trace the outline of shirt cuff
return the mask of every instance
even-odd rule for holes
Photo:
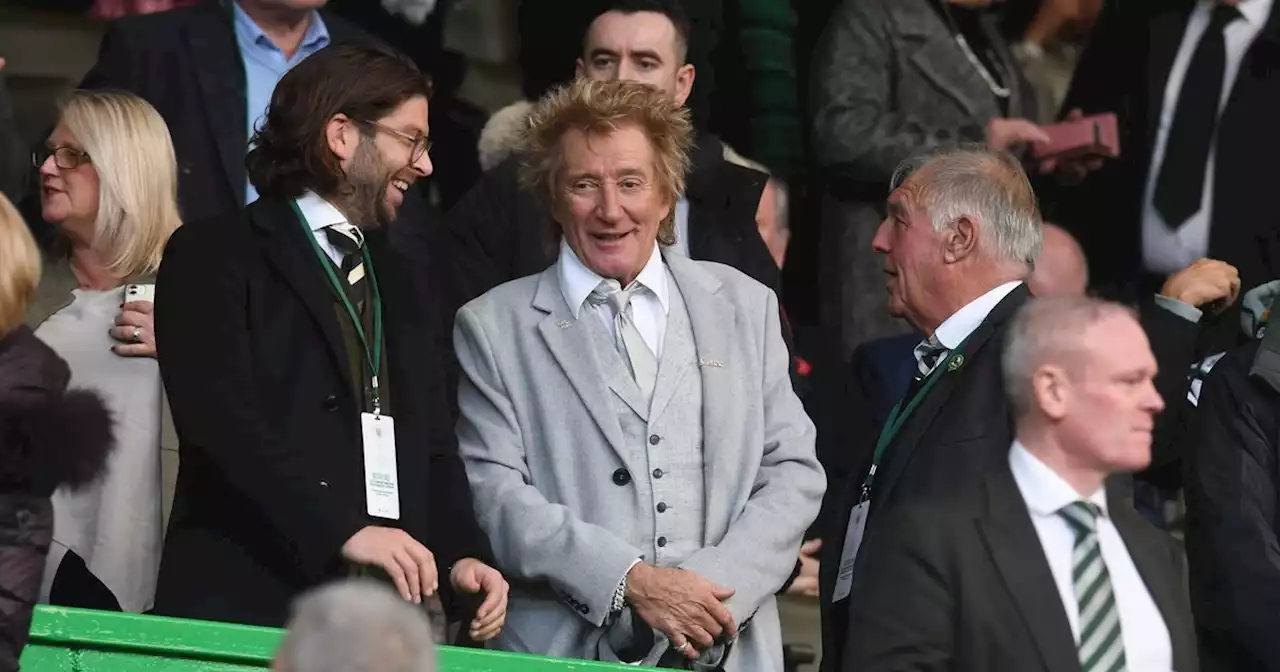
[[[1157,306],[1174,314],[1192,323],[1198,323],[1201,319],[1203,314],[1201,310],[1185,302],[1162,295],[1158,294],[1154,297]]]
[[[611,604],[610,614],[616,614],[621,612],[626,606],[626,597],[627,577],[632,569],[642,561],[638,558],[630,564],[617,585],[614,592]]]

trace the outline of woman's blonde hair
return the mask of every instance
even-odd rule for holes
[[[675,243],[674,206],[683,193],[690,166],[689,154],[693,144],[693,133],[688,110],[678,105],[665,93],[649,85],[624,80],[603,81],[581,78],[550,92],[537,103],[529,118],[529,127],[521,146],[523,157],[520,174],[522,185],[554,203],[562,160],[560,140],[568,131],[576,129],[587,135],[607,135],[627,126],[634,126],[644,133],[654,149],[656,181],[664,199],[674,207],[659,227],[658,242],[667,246]]]
[[[30,301],[38,286],[41,274],[41,254],[24,220],[13,205],[4,195],[0,193],[0,336],[6,335],[22,323]]]
[[[60,120],[88,154],[99,176],[99,205],[92,246],[108,255],[110,272],[121,278],[153,273],[158,269],[165,244],[181,222],[177,200],[178,190],[176,157],[167,125],[158,112],[146,101],[127,92],[76,90],[59,105]]]

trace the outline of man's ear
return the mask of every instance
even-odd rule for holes
[[[956,263],[977,253],[979,227],[976,221],[968,215],[964,215],[955,221],[945,232],[945,243],[944,258],[947,263]]]
[[[1045,415],[1052,420],[1060,420],[1067,414],[1070,403],[1070,383],[1064,370],[1057,366],[1046,365],[1038,369],[1032,376],[1032,387],[1033,403]]]
[[[344,165],[354,157],[360,140],[359,131],[354,122],[344,114],[337,114],[330,118],[325,129],[326,139],[330,150],[338,157],[340,162]]]
[[[675,82],[675,102],[680,106],[684,106],[691,93],[692,87],[696,78],[696,71],[694,65],[686,63],[677,70]]]

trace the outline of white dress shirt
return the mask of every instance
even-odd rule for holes
[[[308,191],[296,200],[298,208],[319,245],[335,264],[341,265],[344,254],[331,243],[324,229],[332,225],[349,223],[347,219],[336,207],[313,192]]]
[[[946,351],[938,357],[933,366],[935,367],[945,360],[945,354],[956,348],[978,328],[996,306],[1010,293],[1022,283],[1021,281],[1012,281],[997,286],[966,305],[946,319],[937,329],[934,334]],[[919,366],[921,360],[919,353],[914,353]]]
[[[656,244],[649,259],[635,281],[648,291],[634,291],[631,296],[632,320],[640,334],[656,358],[660,359],[664,340],[669,303],[668,273]],[[586,302],[590,294],[605,279],[589,269],[582,263],[568,244],[562,240],[557,264],[557,270],[564,299],[577,320],[584,309],[595,313],[604,323],[610,334],[616,338],[613,312],[608,303],[592,305]]]
[[[1097,533],[1102,556],[1108,571],[1119,614],[1127,668],[1128,672],[1171,672],[1173,657],[1170,636],[1162,616],[1132,560],[1123,540],[1109,517],[1105,489],[1100,489],[1087,499],[1103,511],[1097,520]],[[1009,454],[1009,463],[1015,482],[1025,501],[1059,592],[1077,645],[1080,637],[1079,608],[1072,580],[1075,533],[1058,513],[1063,507],[1082,498],[1071,485],[1031,453],[1020,442],[1014,441]]]
[[[1199,0],[1190,16],[1164,90],[1162,107],[1143,198],[1142,229],[1142,250],[1144,267],[1151,272],[1164,274],[1176,272],[1208,254],[1210,222],[1213,204],[1216,139],[1212,140],[1205,168],[1201,208],[1175,231],[1163,219],[1153,204],[1156,183],[1164,160],[1168,138],[1176,110],[1178,100],[1193,53],[1209,25],[1213,9],[1219,0]],[[1226,65],[1219,107],[1220,113],[1228,101],[1245,54],[1269,19],[1273,0],[1241,0],[1236,6],[1243,18],[1231,23],[1224,31]]]

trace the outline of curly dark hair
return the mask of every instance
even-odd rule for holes
[[[275,88],[264,120],[254,132],[246,162],[249,178],[260,194],[285,199],[296,198],[308,190],[327,195],[338,193],[346,183],[339,160],[328,147],[325,128],[334,115],[343,114],[355,120],[378,120],[415,96],[430,97],[431,82],[407,57],[380,46],[343,44],[324,48],[301,62],[284,75]]]

